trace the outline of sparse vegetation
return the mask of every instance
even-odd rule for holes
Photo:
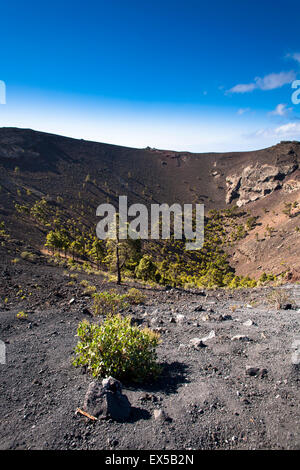
[[[27,251],[23,251],[25,252],[21,252],[20,256],[23,260],[27,260],[31,262],[35,262],[37,258],[35,254]]]
[[[156,348],[159,343],[159,335],[148,329],[141,329],[135,326],[132,326],[130,317],[123,318],[119,315],[114,315],[107,318],[102,325],[93,325],[85,321],[81,322],[78,327],[77,334],[79,341],[75,350],[76,356],[76,360],[72,363],[76,366],[86,366],[94,377],[103,376],[101,377],[112,376],[120,380],[131,380],[137,382],[141,382],[153,377],[157,377],[160,371],[160,367],[157,363]]]
[[[28,318],[28,314],[27,314],[23,311],[19,311],[16,316],[18,319],[26,319]]]
[[[110,315],[114,314],[118,312],[122,309],[126,309],[128,307],[128,303],[126,299],[126,295],[121,295],[117,293],[114,289],[110,289],[112,290],[93,294],[94,303],[93,304],[93,311],[95,316],[102,315]]]
[[[146,296],[138,289],[134,288],[130,288],[126,294],[125,294],[127,302],[129,302],[129,304],[134,305],[143,304],[145,301],[146,300]]]
[[[280,288],[276,288],[271,291],[267,296],[267,302],[272,306],[273,306],[278,309],[283,308],[286,304],[290,303],[291,304],[293,303],[289,297],[289,296],[284,290]]]

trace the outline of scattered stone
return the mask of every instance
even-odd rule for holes
[[[285,310],[289,310],[293,309],[293,305],[290,303],[285,303],[281,305],[281,309]]]
[[[260,369],[261,368],[257,367],[246,366],[246,374],[250,376],[257,376],[260,370]]]
[[[204,343],[209,340],[215,337],[216,335],[214,330],[212,330],[208,335],[202,338],[201,339],[202,342]]]
[[[207,315],[203,315],[201,318],[202,321],[209,321],[211,319],[210,315],[206,314]]]
[[[110,377],[103,380],[101,385],[98,381],[91,382],[86,393],[83,406],[84,410],[93,416],[102,419],[112,419],[118,421],[123,421],[129,418],[131,410],[131,406],[127,396],[122,394],[122,384],[117,380],[112,377]]]
[[[236,335],[231,338],[231,341],[240,341],[249,342],[253,340],[251,339],[245,335]]]
[[[250,319],[248,320],[243,323],[243,325],[248,327],[254,325],[254,322]]]
[[[246,374],[250,376],[259,376],[262,378],[263,378],[268,374],[268,370],[264,368],[262,369],[261,369],[258,367],[246,366]]]
[[[167,421],[171,421],[171,419],[163,410],[159,409],[155,409],[153,414],[154,416],[155,421],[165,422]]]
[[[90,316],[94,316],[93,315],[88,308],[85,307],[84,309],[83,307],[82,314]]]
[[[246,308],[252,309],[254,307],[252,305],[248,304],[247,303]]]
[[[145,394],[144,392],[140,398],[140,401],[149,401],[156,402],[158,401],[157,397],[153,394],[145,392]]]
[[[138,326],[142,324],[143,322],[144,321],[136,317],[131,316],[133,317],[130,318],[130,322],[131,326]]]
[[[206,346],[200,338],[195,338],[191,339],[189,343],[190,343],[190,346],[195,347],[193,348],[197,349],[201,348],[206,347]]]
[[[261,378],[263,378],[267,376],[268,372],[268,370],[264,368],[265,369],[261,369],[260,374],[259,374]]]
[[[241,401],[246,405],[250,405],[251,404],[249,400],[246,398],[245,398]]]
[[[225,315],[221,314],[218,319],[219,321],[223,321],[232,320],[232,316],[230,315]]]
[[[205,311],[205,310],[202,305],[198,305],[194,310],[196,312],[198,312]]]
[[[298,350],[296,350],[292,355],[291,360],[292,364],[296,365],[300,364],[300,351]]]
[[[75,298],[71,298],[69,302],[69,305],[71,305],[75,302]]]
[[[198,291],[197,294],[201,296],[206,296],[206,292],[204,291]]]
[[[185,316],[181,314],[178,314],[176,317],[176,323],[182,324],[185,319]]]
[[[297,336],[293,342],[291,346],[294,349],[300,349],[300,335],[299,337]]]

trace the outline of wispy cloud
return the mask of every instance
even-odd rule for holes
[[[291,139],[300,140],[300,122],[289,122],[289,123],[279,126],[275,128],[261,129],[256,132],[255,137],[271,138],[287,140]]]
[[[298,140],[300,137],[300,123],[295,122],[291,122],[284,125],[280,126],[275,129],[275,134],[284,136],[289,137],[297,136]]]
[[[237,84],[227,92],[231,93],[245,93],[250,92],[256,89],[267,90],[271,90],[279,88],[294,81],[296,77],[295,71],[289,71],[287,72],[273,73],[266,76],[262,78],[258,77],[255,78],[254,82],[247,84]]]
[[[282,116],[286,116],[291,110],[292,112],[292,108],[287,108],[287,105],[281,103],[276,106],[275,110],[271,111],[269,114],[269,115]]]
[[[238,115],[242,115],[250,111],[251,110],[248,106],[248,108],[240,108],[237,112]]]
[[[245,93],[253,91],[256,87],[257,88],[255,83],[252,83],[248,84],[240,84],[236,85],[227,92],[234,93]]]
[[[290,58],[294,60],[300,64],[300,52],[296,52],[296,53],[289,54],[288,53],[286,57]]]

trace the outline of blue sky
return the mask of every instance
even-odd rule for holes
[[[0,79],[6,83],[6,105],[0,105],[0,126],[25,127],[75,137],[136,147],[146,146],[199,152],[212,151],[249,150],[266,147],[282,140],[300,140],[300,105],[293,104],[291,83],[300,77],[300,1],[233,0],[206,2],[193,0],[177,1],[161,0],[143,1],[139,0],[57,1],[17,1],[1,3],[1,18],[0,41],[1,46]]]

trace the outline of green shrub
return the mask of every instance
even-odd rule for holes
[[[271,282],[278,280],[277,279],[276,275],[270,274],[266,274],[265,272],[260,276],[259,281],[260,284],[265,284]]]
[[[155,277],[156,267],[152,260],[151,256],[147,255],[144,255],[142,259],[140,261],[137,267],[136,266],[135,274],[138,279],[147,280],[155,280]]]
[[[126,299],[129,303],[129,304],[134,305],[142,304],[145,302],[146,298],[146,296],[139,290],[135,288],[130,288],[126,294],[125,293]]]
[[[28,318],[28,314],[27,314],[23,311],[19,311],[16,316],[18,319],[26,319]]]
[[[93,296],[94,300],[93,309],[95,315],[109,315],[117,313],[119,310],[124,309],[128,307],[128,303],[126,301],[126,295],[121,295],[117,293],[113,288],[109,291],[105,291],[100,293],[94,293]]]
[[[159,343],[159,335],[148,329],[141,329],[136,326],[132,326],[130,317],[123,318],[119,315],[110,316],[100,325],[93,325],[86,321],[81,322],[78,327],[77,335],[80,339],[75,350],[76,358],[72,364],[76,366],[86,366],[94,377],[103,376],[112,376],[120,380],[127,379],[137,382],[143,381],[150,377],[155,378],[160,373],[160,368],[156,361],[157,360],[156,349]]]
[[[84,279],[80,283],[84,288],[84,294],[91,296],[96,292],[97,288],[88,281]]]
[[[37,258],[35,254],[27,251],[25,251],[20,254],[20,255],[23,260],[27,260],[31,262],[35,262]]]
[[[286,292],[282,289],[273,289],[266,297],[266,299],[268,303],[269,304],[277,309],[283,308],[284,304],[290,303],[293,304],[293,300],[290,297],[287,292]]]

